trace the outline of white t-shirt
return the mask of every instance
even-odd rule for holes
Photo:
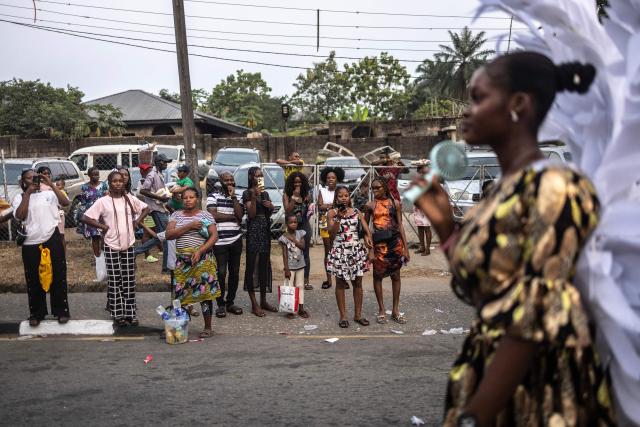
[[[126,250],[135,243],[135,231],[133,225],[147,205],[135,197],[129,195],[128,198],[134,210],[133,214],[130,206],[126,202],[124,197],[114,198],[110,196],[105,196],[98,199],[85,213],[86,216],[97,221],[101,218],[105,224],[109,226],[109,229],[104,236],[104,243],[113,250],[122,251]]]
[[[33,192],[30,196],[27,219],[22,223],[25,225],[27,236],[24,245],[36,245],[46,242],[52,236],[60,221],[58,202],[56,195],[53,191]],[[12,205],[15,214],[23,198],[23,194],[19,194],[14,197]]]

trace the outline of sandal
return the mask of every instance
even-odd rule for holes
[[[369,326],[370,324],[370,323],[367,319],[363,318],[359,318],[361,319],[354,319],[355,322],[358,323],[363,326]]]
[[[350,289],[350,287],[349,283],[345,283],[344,289],[346,290]]]
[[[129,319],[128,321],[131,326],[139,326],[139,320],[135,319]]]
[[[215,314],[217,318],[225,318],[226,316],[226,310],[225,306],[218,306],[216,310]]]
[[[329,282],[325,281],[324,281],[321,286],[322,289],[327,289],[331,288],[332,285]]]
[[[227,311],[235,315],[241,315],[243,312],[242,308],[239,307],[235,305],[231,305],[226,308]]]
[[[310,317],[309,313],[305,310],[301,310],[303,311],[299,311],[298,314],[299,316],[305,319],[308,319]]]
[[[126,325],[126,320],[122,318],[118,319],[115,319],[114,321],[115,325],[121,327]]]
[[[406,324],[406,320],[404,316],[402,315],[397,316],[391,315],[391,319],[397,323],[402,324]]]
[[[214,333],[213,330],[209,329],[205,329],[199,333],[199,338],[208,338],[213,337]]]
[[[304,289],[308,291],[311,290],[313,290],[313,286],[310,284],[308,283],[304,285]]]
[[[348,328],[349,326],[349,322],[346,320],[340,320],[338,323],[339,327],[342,328]]]
[[[267,315],[262,311],[258,312],[254,310],[251,310],[251,311],[255,316],[260,317],[264,317]]]
[[[386,324],[387,322],[387,320],[386,315],[377,315],[376,318],[376,322],[379,324]]]

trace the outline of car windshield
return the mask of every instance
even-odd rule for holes
[[[477,180],[481,179],[484,173],[484,179],[495,179],[499,177],[501,173],[497,158],[492,156],[493,157],[474,157],[468,159],[468,165],[465,172],[465,176],[460,180]]]
[[[6,172],[6,183],[9,185],[17,185],[21,174],[24,169],[27,169],[31,166],[23,162],[18,164],[5,162],[4,167],[5,173],[2,173],[2,169],[0,169],[0,184],[4,186],[5,182],[4,177]]]
[[[328,166],[354,166],[361,167],[362,165],[358,159],[352,158],[337,158],[335,159],[327,159],[325,163]]]
[[[259,163],[259,158],[258,153],[254,152],[244,152],[222,151],[217,154],[212,164],[224,166],[237,166],[248,163]]]
[[[178,160],[179,150],[179,148],[167,147],[157,147],[157,153],[158,155],[163,154],[170,158],[173,162],[174,161]]]
[[[265,177],[265,188],[270,189],[284,189],[284,172],[282,168],[278,167],[267,167],[262,169]],[[246,188],[248,184],[248,170],[250,169],[245,167],[237,170],[234,176],[234,179],[238,187]]]

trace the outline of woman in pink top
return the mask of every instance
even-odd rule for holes
[[[123,175],[117,171],[113,171],[108,175],[109,195],[99,199],[86,211],[83,217],[83,223],[101,230],[104,237],[104,251],[108,276],[107,307],[117,326],[123,326],[127,322],[135,326],[138,322],[136,315],[135,288],[135,256],[133,247],[135,240],[135,229],[148,213],[147,205],[135,197],[129,197],[125,192]]]

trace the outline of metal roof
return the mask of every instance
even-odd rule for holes
[[[138,89],[133,89],[85,102],[85,104],[110,104],[120,109],[123,114],[123,121],[128,124],[150,122],[156,123],[161,122],[176,122],[182,120],[181,113],[181,105],[164,99],[160,97]],[[253,130],[215,117],[198,111],[194,111],[194,120],[204,122],[234,132],[245,134]]]

